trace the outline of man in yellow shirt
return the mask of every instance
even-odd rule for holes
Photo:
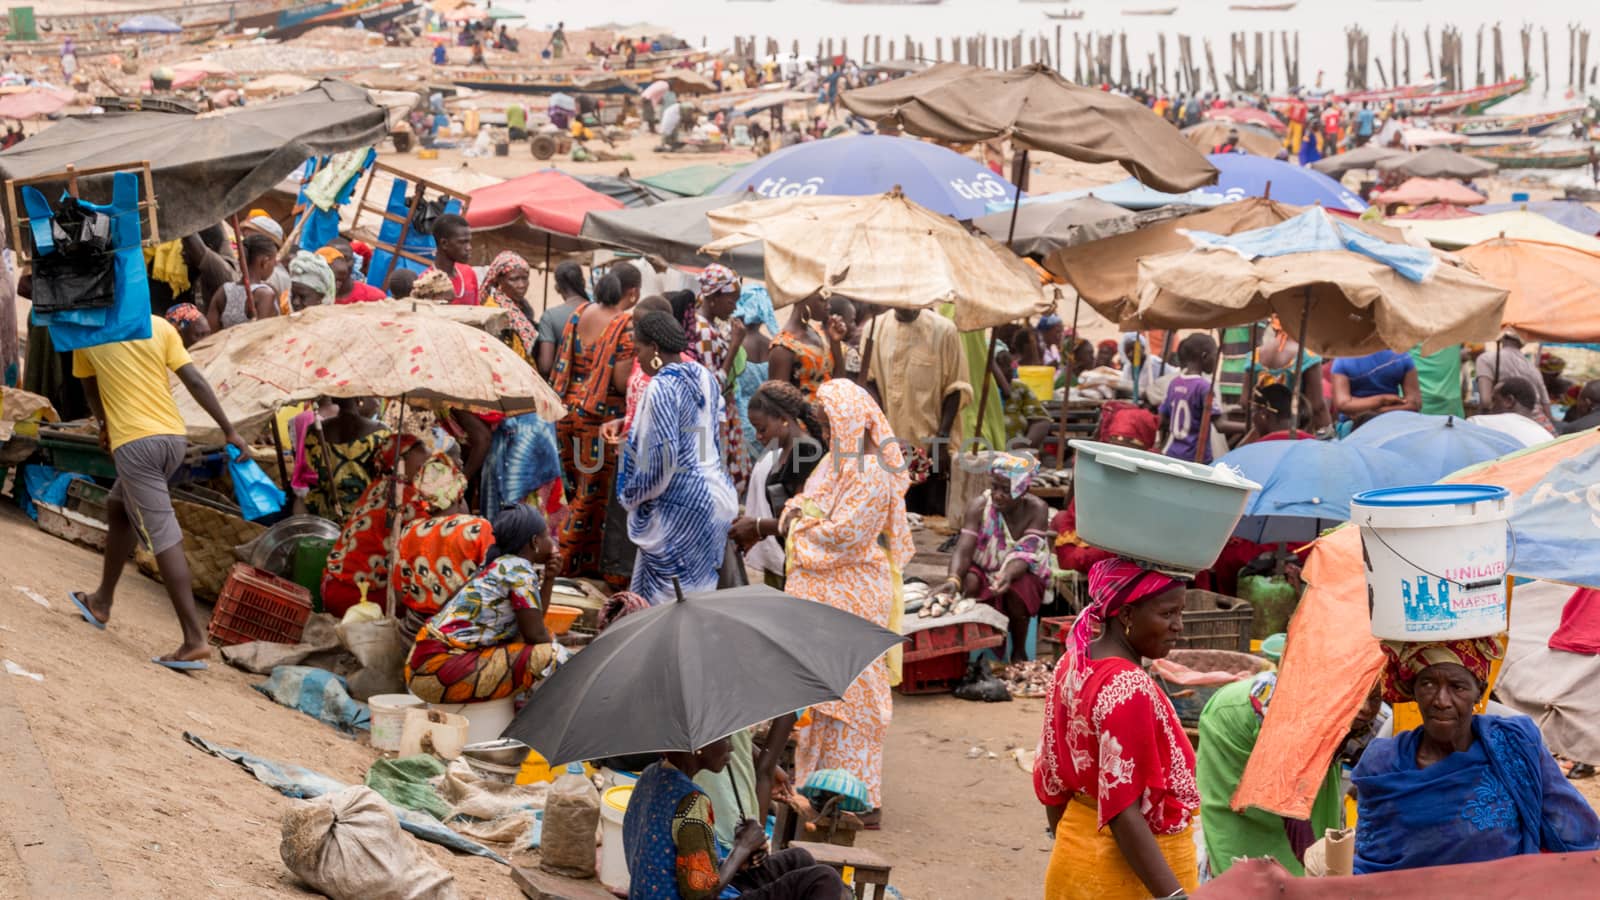
[[[875,332],[871,359],[867,361],[869,386],[875,393],[896,437],[927,455],[934,469],[926,481],[907,492],[907,506],[926,514],[943,514],[951,455],[962,436],[955,434],[960,410],[972,397],[968,366],[959,332],[952,321],[932,310],[897,310],[880,318]]]
[[[247,454],[249,448],[230,423],[206,380],[191,360],[176,329],[162,317],[152,315],[152,336],[146,339],[105,344],[74,351],[73,374],[82,380],[89,406],[101,425],[101,442],[112,454],[118,477],[107,498],[108,535],[101,582],[95,593],[72,592],[68,596],[87,622],[103,630],[111,614],[115,588],[136,540],[154,556],[183,632],[183,642],[176,651],[151,661],[173,669],[204,669],[211,653],[192,595],[190,573],[182,546],[182,533],[173,509],[167,483],[183,462],[187,446],[186,429],[169,386],[168,371],[173,372],[223,431],[227,441]]]

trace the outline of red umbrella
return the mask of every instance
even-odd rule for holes
[[[1284,122],[1270,112],[1251,107],[1230,106],[1218,109],[1206,110],[1203,115],[1205,119],[1213,119],[1268,128],[1276,133],[1281,134],[1287,130]]]
[[[21,120],[48,116],[59,111],[72,102],[74,95],[71,91],[65,91],[42,88],[31,88],[27,90],[0,96],[0,118]]]
[[[1446,203],[1436,203],[1423,206],[1402,214],[1388,217],[1393,219],[1416,220],[1446,220],[1477,216],[1479,214],[1463,207]]]
[[[1373,204],[1403,204],[1413,206],[1436,203],[1443,203],[1467,206],[1485,202],[1483,195],[1458,181],[1435,178],[1411,178],[1398,187],[1387,191],[1376,191],[1370,196]]]
[[[620,201],[591,189],[570,176],[553,169],[545,169],[508,181],[473,191],[466,218],[475,231],[521,226],[540,232],[538,243],[545,243],[548,236],[556,250],[568,251],[592,248],[592,244],[577,238],[587,213],[616,211],[625,208]]]

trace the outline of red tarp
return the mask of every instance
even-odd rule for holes
[[[1299,878],[1289,875],[1278,863],[1264,860],[1249,860],[1235,864],[1222,875],[1188,895],[1195,900],[1376,900],[1410,897],[1448,897],[1454,900],[1502,900],[1506,898],[1539,896],[1553,898],[1592,896],[1596,879],[1600,877],[1600,854],[1590,853],[1524,855],[1488,862],[1422,868],[1357,876],[1314,878]]]
[[[531,228],[562,236],[575,236],[580,232],[587,213],[619,210],[625,207],[620,201],[591,189],[575,179],[555,169],[545,169],[508,181],[482,188],[471,193],[471,200],[466,217],[473,230],[501,228],[521,221]]]
[[[1475,216],[1480,215],[1463,207],[1447,203],[1435,203],[1419,207],[1402,214],[1386,217],[1391,219],[1414,220],[1448,220]]]
[[[1444,203],[1466,206],[1484,202],[1481,194],[1461,182],[1449,179],[1416,177],[1410,179],[1395,189],[1373,192],[1370,199],[1373,204],[1402,204],[1417,206],[1433,203]]]
[[[0,118],[21,120],[47,116],[56,113],[72,102],[74,95],[72,91],[35,88],[24,91],[0,95]]]

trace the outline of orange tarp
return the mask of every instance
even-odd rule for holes
[[[1288,639],[1273,700],[1233,801],[1234,808],[1256,807],[1287,817],[1307,819],[1332,757],[1383,665],[1378,640],[1370,635],[1370,620],[1359,529],[1346,525],[1315,542],[1303,575],[1308,587],[1289,625]],[[1531,488],[1556,464],[1600,445],[1600,431],[1588,431],[1453,474],[1444,480],[1505,486],[1516,496]]]
[[[1503,317],[1505,327],[1514,327],[1527,338],[1547,341],[1590,342],[1600,341],[1600,255],[1557,244],[1498,238],[1464,248],[1457,253],[1487,280],[1509,292]]]

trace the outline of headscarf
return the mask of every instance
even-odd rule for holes
[[[1538,367],[1542,373],[1557,374],[1563,372],[1567,364],[1565,359],[1548,351],[1543,351],[1539,354]]]
[[[704,297],[715,295],[739,288],[741,279],[733,270],[722,264],[712,263],[701,272],[698,278],[699,296]]]
[[[888,521],[889,549],[897,566],[904,568],[915,551],[904,509],[904,494],[910,483],[906,457],[885,415],[866,390],[848,379],[835,379],[825,383],[818,389],[817,403],[827,414],[832,441],[827,457],[819,463],[807,483],[804,498],[813,500],[826,510],[833,510],[861,476],[867,462],[859,457],[864,438],[869,436],[878,445],[877,456],[882,470],[888,474],[895,507]]]
[[[545,518],[538,509],[524,502],[504,508],[491,522],[496,545],[487,554],[486,563],[505,555],[513,554],[520,551],[537,536],[545,533],[547,529]]]
[[[289,271],[292,282],[301,284],[316,290],[322,297],[323,304],[329,305],[334,303],[336,294],[335,277],[329,265],[321,256],[301,249],[290,262]]]
[[[263,211],[259,210],[252,210],[249,218],[240,224],[241,230],[252,229],[268,237],[281,244],[284,238],[284,232],[280,224]]]
[[[734,311],[734,317],[748,325],[760,324],[765,326],[770,334],[776,335],[781,329],[774,307],[766,288],[760,285],[744,285]]]
[[[412,286],[411,297],[416,299],[449,302],[455,298],[455,290],[448,276],[442,270],[430,269],[417,277]]]
[[[1088,590],[1090,602],[1079,615],[1073,627],[1069,641],[1074,665],[1082,665],[1088,662],[1089,646],[1098,627],[1126,607],[1181,584],[1177,579],[1122,557],[1096,562],[1088,571]]]
[[[1010,494],[1015,499],[1027,492],[1040,465],[1038,459],[1027,455],[998,452],[993,455],[990,464],[990,473],[1008,478]]]
[[[1052,313],[1041,316],[1035,326],[1036,330],[1042,332],[1063,324],[1063,320],[1059,315]]]
[[[345,258],[344,253],[337,247],[329,245],[322,247],[315,251],[315,255],[322,259],[330,265],[336,261]]]
[[[421,498],[434,514],[440,514],[454,506],[465,493],[468,485],[466,477],[450,456],[436,452],[424,465],[413,479],[413,485]]]
[[[173,306],[164,314],[164,318],[176,328],[181,331],[185,329],[189,323],[202,320],[204,317],[196,305],[189,303],[181,303]]]
[[[1451,663],[1464,667],[1476,677],[1480,684],[1486,684],[1493,661],[1504,657],[1506,635],[1500,634],[1489,637],[1433,642],[1412,642],[1382,641],[1381,646],[1386,662],[1382,681],[1383,699],[1392,703],[1414,701],[1414,684],[1418,675],[1429,666]]]
[[[420,443],[420,438],[412,434],[403,434],[398,441],[398,454],[395,440],[385,440],[382,444],[382,448],[376,456],[376,466],[380,472],[385,474],[392,473],[397,467],[398,459],[403,458],[408,451]]]
[[[499,253],[493,260],[487,270],[484,281],[487,286],[494,288],[501,279],[509,275],[521,273],[525,274],[531,272],[531,268],[528,262],[520,255],[510,250],[506,250]]]
[[[1159,422],[1153,414],[1133,404],[1116,402],[1115,409],[1109,402],[1103,412],[1099,440],[1106,441],[1117,438],[1145,450],[1154,450]]]

